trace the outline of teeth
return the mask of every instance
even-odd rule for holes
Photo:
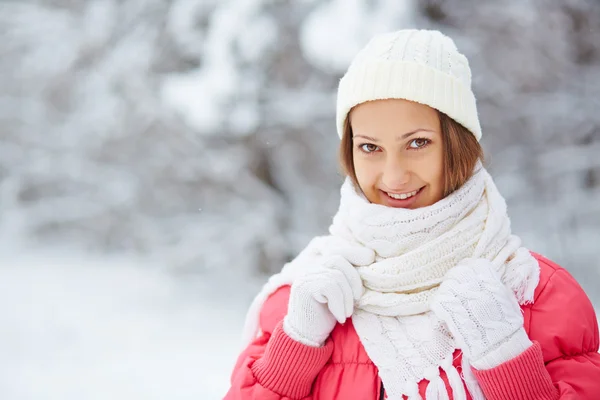
[[[398,194],[388,193],[389,196],[395,199],[401,199],[401,200],[409,198],[415,195],[418,191],[418,190],[412,192],[403,194]]]

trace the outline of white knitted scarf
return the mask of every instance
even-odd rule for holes
[[[330,235],[315,238],[294,260],[284,266],[281,272],[271,277],[248,310],[245,329],[245,340],[250,341],[257,335],[259,310],[268,296],[283,285],[293,284],[295,278],[319,268],[327,268],[327,259],[332,256],[342,256],[357,268],[363,282],[364,294],[355,304],[352,323],[368,355],[378,369],[390,400],[402,399],[404,394],[411,400],[421,400],[417,383],[424,379],[429,381],[425,399],[449,399],[439,368],[446,372],[454,400],[467,399],[463,379],[473,399],[485,399],[464,358],[462,379],[453,363],[453,353],[458,347],[445,324],[430,311],[430,303],[446,272],[465,258],[486,258],[496,267],[505,285],[512,290],[520,304],[533,303],[533,294],[539,280],[539,265],[516,236],[512,235],[505,202],[487,171],[478,163],[472,177],[455,192],[431,206],[412,210],[388,207],[369,203],[362,193],[358,193],[349,179],[342,185],[340,207],[329,230]]]

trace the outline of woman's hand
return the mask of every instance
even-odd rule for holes
[[[326,268],[319,268],[314,272],[296,280],[291,288],[287,314],[284,319],[283,328],[287,335],[293,339],[304,344],[315,347],[321,347],[337,323],[344,323],[346,319],[352,315],[354,306],[354,301],[359,299],[363,292],[362,282],[356,269],[345,259],[339,256],[329,257],[326,263]]]
[[[472,366],[477,369],[491,369],[519,355],[532,344],[524,328],[522,312],[514,294],[505,286],[491,263],[484,259],[466,259],[450,270],[446,275],[435,296],[431,305],[432,311],[447,324],[448,328]]]

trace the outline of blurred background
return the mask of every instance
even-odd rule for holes
[[[7,400],[44,399],[222,399],[240,345],[239,338],[246,308],[263,281],[302,249],[313,235],[324,233],[338,204],[339,173],[334,115],[337,83],[355,53],[375,34],[408,27],[439,29],[453,38],[470,60],[489,168],[508,203],[514,231],[522,237],[526,246],[565,266],[578,280],[598,308],[600,296],[600,2],[589,0],[445,0],[0,0],[0,368],[0,398]]]

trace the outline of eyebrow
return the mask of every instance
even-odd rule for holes
[[[418,129],[408,132],[402,135],[397,138],[399,140],[405,139],[421,131],[433,133],[435,133],[434,131],[427,129],[422,128],[418,128]],[[353,138],[363,138],[370,141],[374,142],[378,142],[378,139],[371,137],[363,135],[354,135]]]

